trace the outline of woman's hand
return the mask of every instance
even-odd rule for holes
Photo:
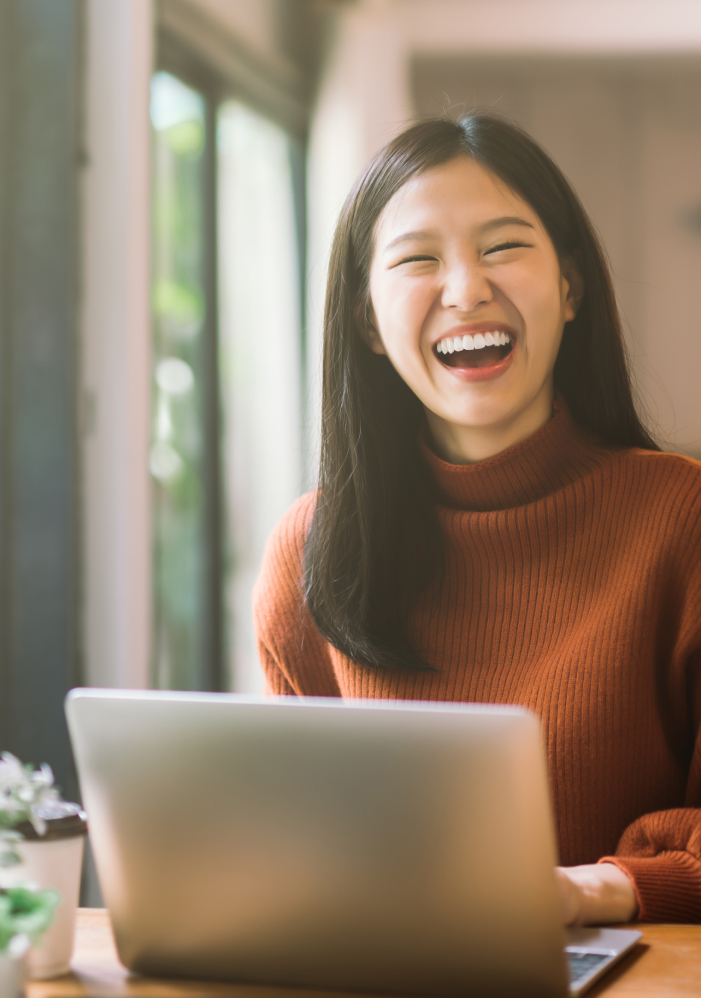
[[[563,923],[567,926],[578,926],[632,921],[638,913],[638,902],[632,882],[628,876],[612,863],[596,864],[556,868],[562,903]]]

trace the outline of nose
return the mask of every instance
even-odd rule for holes
[[[471,312],[480,306],[492,301],[494,296],[494,291],[484,271],[478,264],[468,263],[463,261],[450,268],[446,275],[443,287],[442,303],[445,308],[452,308],[467,312]]]

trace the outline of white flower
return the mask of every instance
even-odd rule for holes
[[[54,778],[51,767],[46,763],[42,763],[39,769],[33,775],[36,782],[50,788],[53,788]]]
[[[53,774],[51,768],[45,763],[33,770],[29,767],[24,767],[16,757],[7,752],[0,755],[0,827],[17,824],[24,820],[30,821],[38,835],[44,835],[46,831],[46,821],[39,813],[44,805],[58,798],[58,792],[53,785]]]
[[[45,819],[33,813],[32,813],[30,817],[30,821],[36,832],[38,836],[42,836],[46,833],[47,825]]]
[[[2,810],[14,813],[21,811],[25,809],[12,797],[7,793],[2,793],[0,796],[0,810]]]
[[[15,756],[8,752],[3,752],[0,758],[0,791],[6,792],[6,791],[24,783],[26,780],[26,773],[21,763]]]

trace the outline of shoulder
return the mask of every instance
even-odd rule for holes
[[[701,542],[701,462],[681,454],[645,450],[634,448],[616,452],[613,465],[618,469],[616,476],[618,492],[626,510],[633,514],[636,510],[663,530],[668,542],[675,536],[682,545],[689,545],[696,550]]]
[[[627,448],[619,451],[618,453],[629,460],[651,469],[665,468],[677,475],[698,477],[701,481],[701,461],[679,453],[664,451],[654,451],[641,448]]]
[[[638,448],[632,448],[615,452],[615,461],[626,475],[638,480],[661,499],[665,498],[669,501],[680,500],[701,501],[701,462],[690,457],[676,453],[660,451],[651,451]]]

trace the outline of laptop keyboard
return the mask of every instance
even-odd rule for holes
[[[597,970],[606,962],[611,960],[611,954],[607,953],[599,953],[588,951],[578,951],[574,949],[566,948],[566,954],[568,963],[570,978],[570,985],[574,986],[582,982],[585,977]]]

